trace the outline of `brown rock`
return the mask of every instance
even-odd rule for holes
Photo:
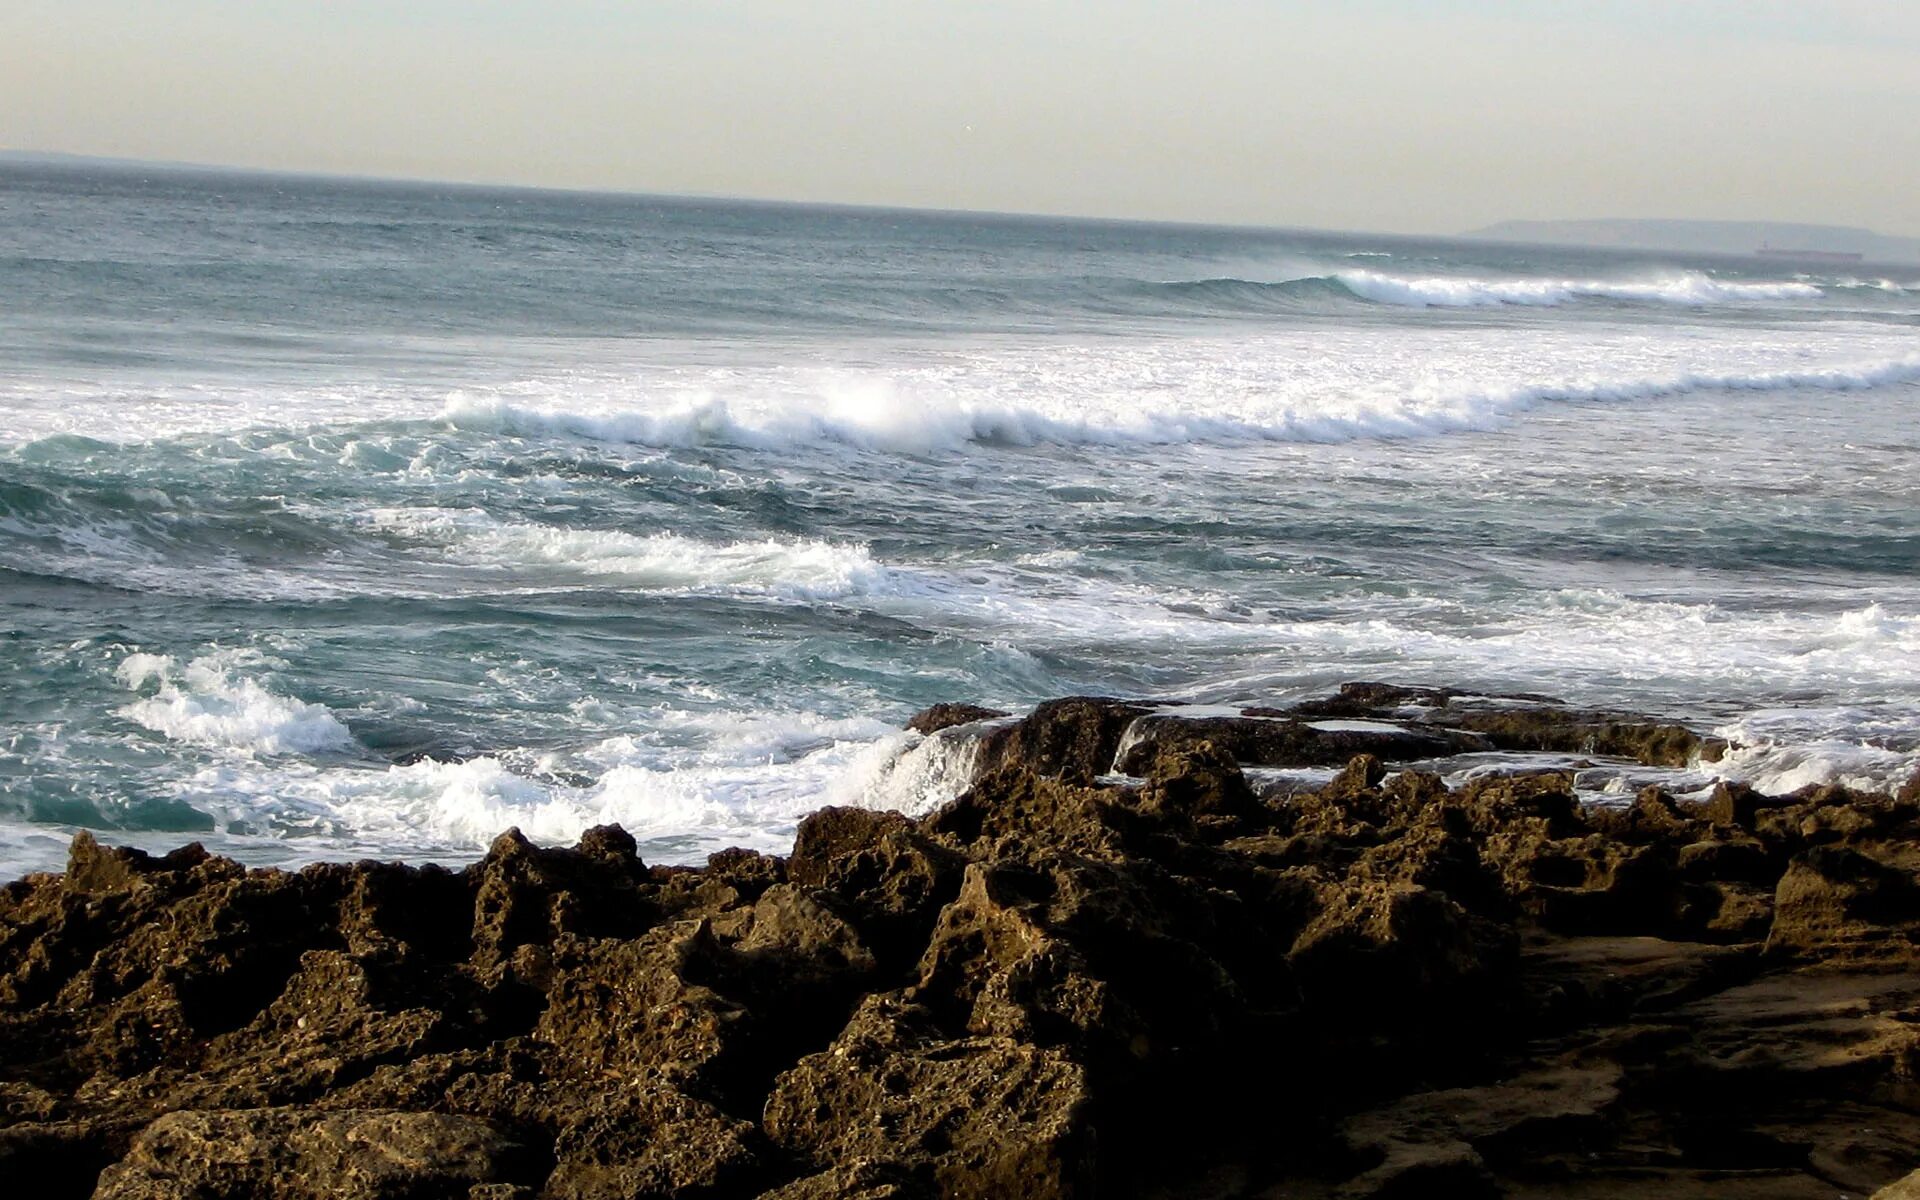
[[[608,1092],[604,1100],[561,1128],[553,1145],[557,1162],[541,1194],[549,1200],[601,1200],[606,1197],[655,1197],[670,1200],[740,1192],[747,1182],[764,1173],[757,1129],[748,1122],[726,1116],[711,1106],[657,1083],[645,1082]]]
[[[522,1150],[485,1122],[439,1114],[366,1111],[321,1113],[291,1108],[236,1111],[181,1111],[162,1116],[136,1138],[124,1159],[101,1173],[95,1200],[175,1200],[183,1195],[214,1200],[386,1200],[432,1195],[465,1195],[472,1185],[511,1181],[521,1169]]]
[[[963,861],[957,853],[929,838],[901,814],[849,808],[823,808],[801,821],[788,870],[797,885],[831,891],[847,905],[852,919],[879,955],[890,962],[917,957],[938,911],[957,890]]]
[[[1795,858],[1779,881],[1774,900],[1774,921],[1768,937],[1769,950],[1803,954],[1846,952],[1859,954],[1894,953],[1904,957],[1913,954],[1911,934],[1920,924],[1920,887],[1910,872],[1896,869],[1862,853],[1837,846],[1817,846]]]
[[[1006,717],[1007,712],[965,703],[939,703],[917,713],[906,722],[904,728],[927,736],[948,728]]]
[[[889,998],[875,998],[862,1007],[829,1049],[804,1059],[778,1078],[766,1106],[764,1125],[774,1142],[825,1167],[848,1167],[864,1161],[890,1161],[928,1174],[940,1196],[961,1200],[995,1200],[1012,1195],[1047,1200],[1087,1195],[1092,1183],[1092,1142],[1085,1075],[1065,1054],[998,1037],[944,1039],[928,1033],[922,1019]]]
[[[1087,783],[1114,770],[1116,752],[1129,725],[1150,711],[1147,707],[1107,698],[1075,697],[1041,703],[1024,719],[989,731],[981,741],[980,771],[984,774],[1003,768],[1058,778],[1075,783]]]
[[[751,1016],[746,1008],[697,980],[711,977],[723,952],[705,921],[667,924],[632,940],[562,938],[554,946],[551,986],[534,1036],[550,1046],[558,1068],[587,1077],[656,1078],[693,1091],[726,1087],[731,1059],[743,1055],[750,1037]]]

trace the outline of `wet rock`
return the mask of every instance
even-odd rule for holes
[[[1007,713],[1003,711],[970,704],[949,702],[936,704],[915,714],[906,723],[904,728],[927,736],[948,728],[1006,717]]]
[[[1145,706],[1099,697],[1074,697],[1043,703],[1019,721],[992,730],[981,740],[980,769],[983,774],[999,769],[1009,769],[1086,784],[1114,769],[1116,753],[1128,726],[1151,710]]]
[[[1141,775],[1154,758],[1168,748],[1210,741],[1243,764],[1276,767],[1328,766],[1346,763],[1356,755],[1367,754],[1395,762],[1447,756],[1487,748],[1479,738],[1453,731],[1380,724],[1378,728],[1355,728],[1332,721],[1323,729],[1313,723],[1280,716],[1187,715],[1173,708],[1141,716],[1127,728],[1117,765],[1122,772]]]
[[[1438,722],[1485,737],[1496,748],[1507,751],[1572,753],[1630,758],[1649,766],[1684,767],[1696,760],[1717,761],[1726,751],[1725,741],[1701,736],[1679,724],[1643,720],[1619,714],[1585,712],[1538,705],[1511,709],[1465,709],[1455,705]]]
[[[1461,692],[1450,689],[1405,686],[1365,681],[1342,684],[1334,696],[1303,702],[1288,709],[1254,709],[1249,712],[1319,718],[1364,718],[1377,716],[1410,706],[1425,709],[1445,708]]]

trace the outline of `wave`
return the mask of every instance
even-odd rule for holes
[[[1415,385],[1360,394],[1248,396],[1211,409],[1194,407],[1184,394],[1121,403],[1108,396],[1070,416],[1058,405],[995,403],[963,399],[941,404],[908,395],[875,395],[853,405],[834,394],[790,398],[784,406],[731,406],[719,400],[679,401],[657,410],[611,412],[525,406],[497,398],[455,397],[447,402],[436,419],[454,430],[534,438],[571,438],[669,448],[727,444],[768,451],[830,442],[868,450],[920,454],[985,446],[1111,446],[1254,442],[1334,443],[1373,438],[1407,438],[1492,429],[1517,414],[1547,403],[1634,402],[1706,392],[1789,391],[1851,392],[1920,381],[1920,354],[1794,369],[1681,372],[1612,378],[1584,373],[1567,378],[1452,388]]]
[[[833,599],[880,590],[890,578],[889,570],[875,561],[867,547],[813,539],[758,539],[718,542],[667,532],[644,534],[498,521],[479,510],[375,509],[366,519],[381,532],[441,544],[451,559],[466,565],[510,571],[522,577],[532,571],[547,579],[592,580],[655,591],[710,591],[762,593],[797,599]]]
[[[223,652],[193,659],[182,667],[172,656],[136,653],[123,660],[116,671],[120,681],[131,690],[152,692],[118,710],[121,716],[172,741],[262,755],[277,755],[348,750],[356,745],[346,725],[326,706],[276,694],[240,669],[276,665],[258,655],[242,652]]]
[[[1825,288],[1807,280],[1742,282],[1716,279],[1701,272],[1679,272],[1638,279],[1579,279],[1544,277],[1413,276],[1356,268],[1269,282],[1231,276],[1155,284],[1157,293],[1184,303],[1234,309],[1301,309],[1342,300],[1420,308],[1496,307],[1501,306],[1553,307],[1588,300],[1694,307],[1821,299]],[[1900,290],[1880,284],[1876,290]]]
[[[429,759],[377,769],[361,764],[265,757],[201,779],[203,800],[256,843],[270,840],[289,857],[340,858],[344,850],[409,856],[476,853],[510,825],[542,843],[570,844],[594,824],[619,823],[637,836],[650,860],[694,861],[730,845],[786,853],[796,821],[871,773],[879,750],[905,737],[884,721],[793,712],[751,711],[661,712],[655,727],[641,734],[612,738],[565,753],[514,750],[457,761]]]
[[[1698,307],[1719,304],[1748,304],[1766,301],[1820,299],[1824,293],[1820,287],[1804,282],[1739,282],[1719,280],[1695,271],[1642,280],[1583,280],[1544,278],[1406,277],[1363,270],[1337,272],[1330,278],[1357,297],[1373,302],[1412,307],[1558,306],[1585,298]]]

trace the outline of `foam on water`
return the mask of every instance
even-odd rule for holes
[[[654,730],[602,740],[571,751],[512,751],[454,761],[430,759],[382,768],[343,762],[223,760],[204,767],[182,782],[181,792],[216,819],[224,836],[267,839],[297,858],[326,857],[345,844],[379,853],[471,857],[509,826],[546,845],[570,843],[596,824],[617,823],[632,831],[655,860],[688,861],[733,844],[784,853],[797,820],[874,769],[875,749],[898,737],[887,725],[865,718],[823,718],[800,713],[723,711],[700,714],[664,713]],[[869,790],[870,801],[885,804],[887,798]]]
[[[579,438],[660,447],[726,444],[768,450],[825,443],[908,454],[962,450],[974,445],[1127,446],[1251,442],[1335,443],[1370,438],[1413,438],[1494,429],[1543,404],[1642,402],[1704,393],[1758,391],[1855,392],[1920,381],[1920,354],[1880,337],[1867,344],[1906,352],[1876,357],[1831,357],[1788,346],[1739,355],[1745,362],[1774,358],[1778,364],[1737,368],[1679,365],[1720,356],[1709,350],[1628,342],[1601,358],[1591,344],[1555,358],[1551,344],[1505,344],[1468,362],[1439,344],[1402,347],[1393,358],[1372,347],[1367,358],[1329,358],[1325,352],[1255,343],[1235,348],[1174,346],[1151,358],[1133,350],[1085,350],[1066,362],[999,362],[987,373],[965,367],[904,367],[888,375],[827,373],[808,379],[742,380],[731,400],[663,392],[644,409],[621,409],[616,394],[582,409],[576,396],[530,404],[497,397],[458,396],[446,401],[437,418],[456,429],[533,437]]]
[[[1500,681],[1500,691],[1554,691],[1558,680],[1578,679],[1591,695],[1630,702],[1634,694],[1742,695],[1803,693],[1899,696],[1920,676],[1920,615],[1890,613],[1878,602],[1845,613],[1746,611],[1717,604],[1643,600],[1601,590],[1564,588],[1523,609],[1507,610],[1490,629],[1471,609],[1448,603],[1419,618],[1403,613],[1373,619],[1279,622],[1266,626],[1267,645],[1286,647],[1266,654],[1249,646],[1249,671],[1211,683],[1208,695],[1263,694],[1307,668],[1318,674],[1344,662],[1347,673],[1388,673],[1425,682]]]
[[[1407,277],[1371,271],[1343,271],[1331,277],[1356,296],[1375,302],[1416,307],[1555,306],[1586,298],[1669,304],[1695,307],[1717,304],[1747,304],[1766,301],[1819,299],[1823,293],[1819,287],[1803,282],[1741,282],[1718,280],[1699,272],[1684,272],[1647,279],[1583,280],[1529,277],[1487,278],[1441,276]]]
[[[368,521],[382,531],[440,543],[456,561],[510,571],[521,581],[539,584],[593,580],[646,590],[763,592],[797,599],[836,599],[883,588],[890,576],[865,547],[810,539],[711,542],[668,532],[647,534],[501,522],[480,511],[437,508],[387,509],[369,512]]]
[[[117,671],[120,679],[129,689],[147,694],[117,710],[122,717],[176,742],[234,750],[250,755],[275,755],[344,750],[355,744],[348,729],[327,707],[276,694],[242,671],[281,665],[252,652],[221,652],[198,657],[181,667],[171,656],[137,653],[128,656]]]

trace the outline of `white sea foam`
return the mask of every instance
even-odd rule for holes
[[[892,577],[865,546],[810,539],[703,540],[665,531],[647,534],[500,521],[479,510],[425,507],[371,509],[362,519],[384,533],[439,546],[455,562],[510,573],[516,580],[535,584],[589,581],[655,591],[759,592],[800,599],[832,599],[884,590]]]
[[[1817,299],[1824,295],[1819,287],[1806,282],[1745,282],[1718,280],[1698,272],[1683,272],[1645,279],[1602,280],[1525,277],[1482,278],[1459,276],[1408,277],[1363,270],[1337,272],[1333,278],[1354,295],[1376,302],[1413,307],[1556,306],[1582,299],[1605,299],[1699,307],[1717,304],[1747,304],[1766,301]]]
[[[1262,627],[1271,650],[1250,652],[1247,673],[1214,683],[1209,695],[1269,695],[1278,680],[1355,678],[1382,674],[1438,682],[1484,681],[1501,691],[1555,690],[1557,680],[1578,679],[1590,693],[1613,691],[1622,703],[1658,706],[1660,696],[1740,696],[1757,692],[1895,696],[1906,693],[1920,674],[1920,617],[1889,612],[1877,603],[1838,615],[1815,612],[1745,611],[1712,603],[1645,600],[1597,589],[1564,589],[1504,611],[1490,625],[1484,613],[1448,601],[1424,611],[1321,621],[1278,621]]]
[[[120,681],[136,692],[152,688],[152,692],[118,709],[121,716],[173,741],[240,751],[250,754],[273,755],[347,749],[353,745],[351,733],[326,706],[276,694],[242,670],[274,665],[257,655],[243,652],[221,652],[192,659],[183,668],[170,656],[136,653],[123,660],[117,672]]]
[[[825,443],[895,453],[928,454],[979,444],[1120,446],[1261,440],[1335,442],[1367,437],[1408,437],[1489,428],[1536,404],[1572,400],[1641,400],[1711,390],[1874,387],[1911,380],[1920,370],[1909,332],[1867,322],[1832,320],[1791,330],[1714,325],[1435,328],[1424,320],[1389,329],[1318,327],[1220,335],[1036,342],[1004,337],[974,343],[832,348],[803,354],[759,346],[718,367],[695,346],[659,348],[657,359],[634,361],[630,344],[586,341],[554,366],[448,389],[401,381],[323,388],[252,383],[228,393],[205,387],[50,394],[44,384],[0,385],[0,440],[21,439],[22,453],[72,456],[56,436],[37,451],[30,439],[75,433],[111,441],[213,430],[246,431],[197,451],[216,458],[258,455],[427,480],[468,466],[438,436],[443,430],[501,438],[583,439],[658,448],[725,444],[772,451]],[[1676,297],[1707,285],[1684,279],[1668,288]]]
[[[1410,438],[1492,429],[1542,404],[1631,403],[1703,393],[1754,391],[1857,391],[1920,381],[1920,353],[1860,358],[1816,356],[1794,347],[1738,355],[1741,366],[1686,365],[1722,357],[1626,341],[1609,357],[1600,345],[1557,356],[1546,342],[1470,358],[1439,344],[1411,346],[1396,360],[1329,358],[1340,349],[1331,336],[1326,347],[1250,352],[1243,357],[1160,361],[1138,349],[1056,356],[1076,363],[1003,363],[984,376],[971,365],[906,369],[889,376],[831,373],[745,385],[731,403],[667,392],[635,411],[608,407],[613,395],[581,409],[558,397],[545,403],[514,402],[502,397],[455,396],[438,416],[454,429],[674,447],[721,443],[765,449],[831,444],[910,454],[958,450],[975,444],[1113,446],[1264,441],[1334,443],[1366,438]]]
[[[312,855],[337,857],[343,848],[434,856],[475,854],[509,826],[547,844],[569,844],[595,824],[618,823],[652,846],[648,853],[668,861],[693,861],[727,845],[786,852],[797,820],[872,771],[875,748],[903,736],[882,722],[775,712],[662,712],[652,728],[567,751],[511,751],[454,762],[427,760],[384,768],[281,759],[245,766],[222,762],[199,770],[183,786],[218,821],[292,844],[313,842]]]
[[[922,815],[957,797],[971,785],[978,765],[980,746],[974,731],[943,730],[927,737],[914,733],[900,733],[877,741],[831,784],[827,799],[832,804],[905,812],[910,815]]]

